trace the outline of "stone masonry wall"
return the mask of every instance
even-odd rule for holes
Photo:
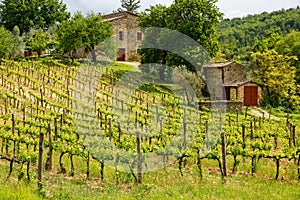
[[[221,108],[221,109],[226,109],[227,110],[226,111],[237,112],[242,112],[243,108],[243,102],[239,101],[213,101],[211,102],[199,102],[199,106],[203,106],[210,109],[212,108],[216,109]],[[222,110],[222,111],[223,113],[225,110]]]
[[[123,18],[113,21],[113,31],[114,35],[115,43],[116,44],[118,48],[127,48],[127,40],[126,42],[127,34],[127,20],[126,18]],[[120,40],[119,33],[122,32],[123,32],[124,36],[124,40]]]
[[[247,75],[247,71],[246,67],[237,63],[232,63],[229,65],[224,67],[224,83],[227,84],[238,82],[242,82],[247,80],[246,73]]]
[[[120,13],[115,13],[108,15],[103,16],[103,19],[111,22],[113,25],[114,38],[117,48],[125,48],[125,55],[126,53],[125,59],[127,60],[129,56],[129,54],[133,53],[137,53],[137,49],[138,49],[142,41],[138,41],[137,36],[138,32],[140,32],[140,31],[137,20],[137,16],[133,14],[131,14],[127,12],[122,12]],[[119,32],[123,32],[124,39],[120,41]]]
[[[207,84],[212,101],[213,100],[222,99],[223,93],[222,87],[221,86],[223,85],[222,78],[222,69],[220,68],[211,68],[209,67],[205,69],[206,84]]]

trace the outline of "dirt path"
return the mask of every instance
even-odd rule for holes
[[[250,112],[252,112],[250,113],[259,117],[263,117],[263,116],[268,119],[268,118],[273,119],[279,121],[283,119],[285,118],[283,118],[277,117],[271,114],[271,115],[266,111],[260,108],[256,107],[255,108],[251,108]]]

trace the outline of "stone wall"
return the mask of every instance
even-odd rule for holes
[[[246,67],[240,64],[232,62],[233,63],[224,63],[224,66],[222,63],[215,66],[214,65],[205,67],[204,69],[205,73],[205,77],[206,83],[208,87],[210,95],[212,100],[222,100],[224,91],[223,85],[230,85],[235,83],[239,83],[247,81],[247,76],[246,78],[247,71]],[[231,99],[232,100],[236,100],[236,93],[237,91],[232,88],[230,89]]]
[[[243,108],[243,102],[239,101],[214,101],[208,102],[208,101],[206,102],[199,102],[199,105],[200,107],[203,106],[210,109],[212,108],[215,109],[220,109],[221,111],[225,111],[226,108],[226,111],[237,112],[242,112]]]
[[[140,45],[141,43],[141,41],[138,41],[138,40],[137,36],[140,31],[137,20],[137,17],[132,15],[128,15],[127,18],[127,22],[128,38],[127,36],[128,46],[129,50],[128,51],[136,51]]]
[[[126,12],[121,12],[119,13],[115,13],[103,16],[103,20],[113,23],[114,40],[116,44],[117,48],[124,48],[125,50],[125,60],[127,60],[130,56],[130,54],[136,54],[142,41],[138,40],[137,36],[140,31],[137,20],[137,15],[132,13]],[[123,32],[124,39],[120,41],[120,35],[119,37],[120,32]]]
[[[127,20],[124,16],[124,18],[121,18],[112,22],[113,24],[113,28],[115,44],[116,44],[118,48],[127,48],[127,39],[126,41],[127,35]],[[120,40],[119,33],[122,32],[123,32],[124,36],[124,40]]]
[[[247,71],[246,67],[237,63],[231,63],[231,64],[226,66],[223,68],[224,72],[224,84],[230,84],[238,82],[242,82],[247,81],[247,79],[246,74],[247,76]]]
[[[221,86],[223,85],[222,76],[222,68],[211,68],[209,67],[205,69],[205,74],[206,84],[208,88],[210,96],[212,100],[218,100],[222,99],[223,95],[223,89]]]

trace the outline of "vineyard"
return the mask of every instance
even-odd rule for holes
[[[225,183],[227,175],[241,172],[248,173],[252,175],[256,175],[260,161],[274,166],[274,173],[270,177],[277,179],[284,176],[290,180],[300,179],[300,122],[286,114],[282,120],[277,120],[251,115],[247,107],[242,113],[224,113],[199,107],[196,103],[191,103],[182,91],[183,88],[157,84],[150,80],[146,82],[139,82],[137,69],[127,66],[113,63],[108,66],[102,65],[92,66],[87,63],[76,66],[65,65],[59,60],[45,58],[38,60],[32,60],[14,61],[2,60],[0,64],[0,158],[9,168],[9,172],[6,176],[8,181],[16,171],[18,182],[25,178],[29,181],[37,181],[39,189],[43,188],[44,183],[43,174],[47,172],[74,176],[78,173],[86,178],[99,178],[103,183],[105,179],[105,168],[111,168],[114,172],[114,180],[117,185],[122,183],[121,173],[126,173],[136,183],[143,183],[143,173],[170,167],[176,167],[181,177],[185,176],[192,167],[196,168],[200,179],[205,175],[204,171],[213,167],[216,174],[220,174]],[[100,172],[96,174],[91,167],[92,163],[98,163]],[[80,166],[73,163],[80,162]]]

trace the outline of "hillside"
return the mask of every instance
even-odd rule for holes
[[[252,190],[258,191],[265,199],[268,193],[263,189],[270,178],[291,181],[291,185],[272,182],[275,188],[279,186],[285,192],[287,200],[297,198],[299,194],[296,189],[299,185],[300,172],[297,168],[300,164],[299,151],[300,138],[294,128],[300,127],[298,118],[292,115],[279,121],[253,115],[246,109],[241,113],[227,113],[222,115],[218,113],[188,105],[183,97],[179,96],[165,86],[153,84],[142,84],[135,80],[140,74],[130,66],[113,63],[107,67],[103,65],[91,66],[87,63],[77,66],[68,66],[57,60],[45,58],[36,60],[2,61],[0,65],[0,163],[1,167],[0,176],[4,183],[28,192],[21,199],[31,199],[30,195],[37,191],[35,183],[39,183],[41,197],[48,199],[82,199],[83,197],[97,199],[111,196],[123,200],[125,193],[138,198],[144,195],[157,199],[166,197],[175,198],[182,194],[182,190],[187,190],[186,197],[197,199],[225,198],[232,199],[236,191],[247,199],[254,198],[253,193],[242,194],[250,186],[243,186],[248,180],[253,182]],[[7,187],[3,192],[4,199],[14,198],[15,194]],[[211,194],[211,186],[216,193],[221,188],[226,187],[226,194]],[[283,197],[278,189],[274,193],[275,200]],[[41,179],[36,175],[43,171]],[[259,176],[248,179],[248,175]],[[44,157],[39,157],[42,150]],[[204,191],[198,188],[199,183]],[[167,187],[171,182],[173,187]],[[221,184],[228,181],[226,185]]]
[[[277,33],[283,36],[289,33],[294,30],[296,31],[300,31],[300,7],[283,10],[276,11],[269,13],[265,12],[260,14],[253,15],[249,15],[243,18],[224,19],[218,26],[218,38],[220,45],[221,51],[225,54],[226,58],[230,60],[236,56],[241,55],[247,54],[249,50],[252,50],[255,45],[272,34]]]

